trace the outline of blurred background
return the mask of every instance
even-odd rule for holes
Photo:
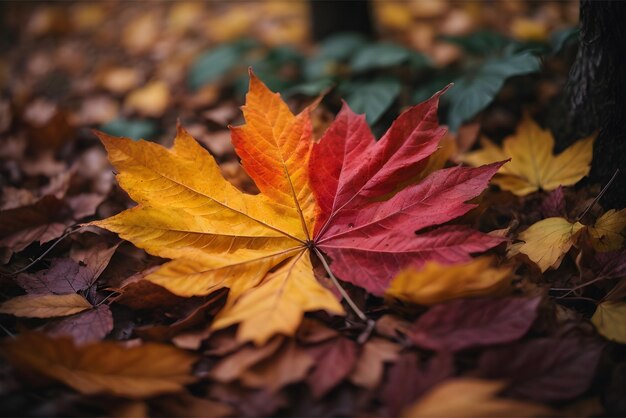
[[[298,110],[322,93],[326,97],[314,116],[317,135],[323,131],[345,99],[356,112],[365,113],[377,136],[381,134],[402,109],[424,100],[453,81],[456,85],[444,95],[441,118],[466,150],[481,132],[496,140],[513,131],[523,111],[530,111],[542,119],[557,103],[576,51],[579,6],[577,1],[456,1],[442,0],[325,2],[269,1],[166,2],[1,2],[0,77],[0,159],[4,160],[0,186],[23,185],[40,175],[52,176],[84,156],[87,149],[100,147],[91,129],[100,129],[111,134],[171,143],[177,119],[223,163],[223,170],[237,183],[247,182],[236,162],[226,125],[242,123],[238,107],[243,103],[248,81],[247,70],[250,66],[263,81],[286,98],[294,110]],[[91,151],[92,165],[107,165],[101,151]],[[32,186],[41,186],[41,177]]]

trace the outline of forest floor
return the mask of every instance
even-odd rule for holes
[[[305,1],[167,2],[152,4],[109,2],[43,4],[10,2],[1,4],[0,107],[0,409],[3,415],[110,416],[613,416],[626,415],[626,290],[625,209],[604,207],[597,201],[605,186],[586,180],[592,159],[593,137],[581,138],[568,149],[554,150],[554,135],[546,126],[563,111],[564,85],[577,48],[578,2],[458,2],[451,1],[373,2],[376,41],[354,34],[340,34],[316,43],[310,39],[311,14]],[[276,255],[284,234],[302,245],[293,259]],[[270,156],[275,151],[285,157],[283,173],[274,174]],[[291,208],[278,196],[283,179],[291,185]],[[241,200],[243,209],[227,215],[211,207],[215,200],[230,210]],[[295,117],[265,89],[279,92]],[[343,193],[360,189],[337,210]],[[255,251],[273,262],[249,262]],[[298,138],[275,133],[286,125]],[[247,221],[269,224],[273,233]],[[201,145],[188,141],[179,124]],[[364,120],[344,109],[342,100]],[[199,188],[207,196],[188,195]]]

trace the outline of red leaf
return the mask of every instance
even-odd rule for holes
[[[418,266],[431,259],[446,263],[468,261],[470,253],[483,251],[500,243],[501,239],[465,229],[445,229],[415,237],[414,231],[443,224],[466,213],[476,205],[465,203],[479,195],[502,164],[498,163],[476,168],[458,167],[436,171],[419,183],[405,188],[386,200],[382,199],[421,172],[445,131],[437,122],[438,93],[427,101],[408,110],[399,117],[380,141],[375,143],[363,117],[355,115],[346,105],[314,150],[311,157],[311,185],[320,208],[315,228],[315,244],[333,259],[332,270],[343,279],[363,287],[373,294],[381,295],[399,269],[408,265]]]
[[[69,336],[73,338],[75,345],[82,345],[101,340],[113,329],[113,317],[108,305],[100,305],[100,306],[60,320],[54,323],[49,324],[44,327],[43,331],[52,336]]]
[[[318,345],[308,350],[309,354],[311,354],[315,361],[315,368],[309,376],[307,380],[312,390],[313,396],[318,399],[322,397],[326,394],[348,376],[356,364],[357,356],[357,346],[355,342],[346,338],[337,338]]]
[[[411,340],[421,347],[434,350],[441,350],[454,352],[472,347],[513,342],[527,333],[537,316],[537,309],[541,298],[504,298],[502,299],[474,299],[460,300],[435,306],[418,319],[408,335]]]
[[[525,342],[492,349],[484,353],[479,361],[479,374],[483,377],[508,380],[509,384],[506,394],[518,397],[544,402],[560,401],[574,398],[587,390],[591,384],[603,345],[597,341],[589,338],[571,337],[547,338],[530,340]]]
[[[448,353],[440,353],[429,361],[426,366],[420,367],[415,353],[404,353],[399,359],[391,368],[381,392],[381,398],[389,410],[389,416],[398,416],[400,411],[429,389],[450,376],[454,373],[453,357]]]

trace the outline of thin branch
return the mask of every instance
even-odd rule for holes
[[[81,226],[75,229],[75,225],[67,228],[65,233],[60,237],[46,250],[39,256],[34,260],[26,266],[9,274],[14,275],[24,272],[40,261],[53,249],[64,239],[71,234],[77,231],[83,227]]]
[[[601,191],[596,197],[587,207],[576,219],[575,221],[577,222],[581,220],[591,209],[602,197],[606,192],[618,175],[620,171],[618,167],[615,172],[611,178]]]
[[[343,288],[337,279],[332,272],[325,258],[322,254],[317,248],[313,247],[313,249],[323,265],[330,278],[334,285],[351,308],[360,319],[365,322],[370,321],[367,317],[361,310],[354,302]]]

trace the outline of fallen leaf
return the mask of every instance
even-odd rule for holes
[[[67,336],[71,337],[76,345],[78,346],[102,340],[113,328],[113,317],[111,311],[107,305],[102,304],[92,309],[61,319],[54,323],[47,324],[40,330],[53,337]]]
[[[125,108],[138,113],[143,116],[154,117],[160,117],[168,106],[170,101],[170,93],[169,88],[165,82],[161,81],[154,81],[130,93],[126,98],[124,104]]]
[[[566,212],[564,195],[562,186],[560,186],[552,191],[542,202],[540,208],[541,213],[545,218],[556,217],[562,217],[566,216]]]
[[[383,376],[384,368],[385,363],[391,362],[397,359],[401,346],[381,338],[373,338],[366,343],[363,348],[360,356],[357,361],[355,368],[349,376],[349,380],[356,385],[369,389],[373,389],[378,386]]]
[[[401,411],[408,405],[415,401],[418,397],[431,387],[448,378],[454,373],[454,368],[452,356],[447,353],[440,353],[436,356],[430,359],[428,363],[424,364],[420,364],[415,353],[403,353],[391,367],[382,387],[380,396],[388,410],[388,415],[393,416],[398,416]]]
[[[470,253],[483,251],[498,244],[501,240],[464,227],[443,227],[415,235],[415,231],[440,225],[466,213],[476,205],[464,203],[480,194],[502,163],[498,163],[474,169],[457,167],[435,171],[417,184],[409,186],[389,197],[399,185],[415,177],[428,166],[428,157],[436,151],[445,130],[437,125],[438,100],[443,91],[402,113],[379,141],[375,141],[363,117],[355,114],[345,105],[331,126],[313,149],[310,166],[311,185],[318,205],[314,236],[317,244],[333,261],[331,267],[337,276],[364,288],[376,295],[382,295],[392,279],[404,265],[420,266],[427,260],[435,260],[446,264],[468,261]]]
[[[463,264],[445,265],[434,262],[428,262],[421,270],[409,269],[400,272],[392,281],[387,291],[387,295],[409,302],[424,305],[431,305],[459,298],[504,294],[508,291],[507,287],[510,287],[511,269],[507,267],[492,267],[492,260],[488,257],[481,257]]]
[[[592,317],[591,320],[600,334],[610,340],[618,342],[622,344],[626,344],[626,302],[603,302],[598,305],[595,312]]]
[[[538,338],[505,346],[490,349],[484,352],[480,358],[478,366],[478,373],[481,377],[507,380],[505,394],[512,396],[544,402],[561,401],[575,398],[587,390],[591,384],[600,356],[603,346],[596,340],[587,337],[572,337],[548,338]]]
[[[12,364],[36,371],[46,376],[60,381],[80,392],[87,395],[103,393],[135,399],[145,398],[166,393],[183,391],[184,385],[197,380],[191,373],[191,367],[196,361],[196,357],[182,350],[165,345],[153,343],[148,343],[129,348],[117,343],[106,341],[77,347],[67,338],[52,338],[36,333],[27,333],[9,341],[5,341],[0,351]]]
[[[577,142],[557,156],[553,156],[554,140],[551,131],[542,129],[527,114],[518,127],[515,134],[505,139],[501,148],[486,139],[481,140],[482,149],[469,154],[465,157],[465,161],[471,165],[477,166],[511,158],[510,162],[502,168],[494,178],[493,182],[505,190],[510,191],[519,196],[524,196],[541,189],[548,191],[554,190],[560,186],[569,186],[575,184],[589,173],[592,156],[594,137],[589,137]]]
[[[241,379],[242,384],[249,387],[266,389],[271,392],[277,392],[285,386],[294,383],[304,380],[307,374],[314,364],[313,358],[305,351],[296,344],[294,340],[287,340],[275,353],[243,372]]]
[[[434,417],[464,417],[471,418],[494,417],[517,417],[550,416],[556,414],[551,409],[542,405],[524,402],[516,400],[498,397],[499,392],[505,387],[505,383],[500,381],[491,381],[473,378],[457,378],[444,381],[426,394],[418,401],[403,412],[402,416],[409,418]]]
[[[348,376],[356,365],[358,352],[357,345],[354,341],[343,337],[333,339],[309,348],[307,351],[313,358],[315,362],[313,370],[307,378],[307,382],[311,388],[314,398],[319,399],[328,393]]]
[[[94,260],[88,265],[82,265],[70,259],[52,259],[50,268],[46,270],[42,270],[35,273],[22,273],[17,276],[15,280],[20,287],[30,294],[36,294],[41,295],[53,293],[58,294],[74,293],[87,288],[94,284],[96,280],[110,259],[112,251],[109,251],[111,254],[101,253],[102,260]]]
[[[20,317],[41,318],[58,317],[72,315],[86,310],[92,308],[92,305],[82,296],[75,293],[70,294],[58,295],[30,295],[18,296],[4,302],[0,306],[0,313],[8,314]]]
[[[555,269],[559,267],[563,258],[573,245],[579,233],[584,226],[579,222],[571,223],[566,218],[554,217],[542,220],[532,225],[520,234],[518,238],[525,242],[515,249],[526,255],[532,261],[544,272],[550,268]],[[515,251],[509,253],[514,256]]]
[[[541,298],[511,298],[497,299],[481,299],[459,300],[435,306],[418,318],[407,336],[418,346],[429,349],[455,352],[473,347],[509,343],[518,339],[527,333],[537,316],[537,309]]]
[[[591,238],[592,245],[596,251],[605,252],[619,250],[623,245],[625,238],[622,232],[626,226],[626,209],[619,210],[611,209],[598,218],[593,226],[588,228],[589,234]]]
[[[283,342],[283,338],[279,337],[273,339],[266,344],[260,347],[248,346],[243,348],[235,353],[220,361],[210,372],[211,377],[221,382],[231,382],[241,377],[244,372],[255,364],[270,356],[277,351]]]
[[[431,258],[447,263],[469,260],[469,254],[491,248],[503,240],[462,226],[448,226],[415,236],[413,231],[445,223],[475,207],[465,202],[480,194],[501,163],[475,169],[462,167],[436,171],[419,183],[391,195],[402,181],[415,178],[427,165],[429,155],[435,151],[444,130],[438,127],[436,116],[439,94],[402,114],[382,139],[376,143],[363,119],[345,108],[319,144],[314,144],[309,109],[295,116],[283,101],[252,74],[243,112],[247,124],[231,129],[233,145],[244,169],[262,193],[255,195],[243,194],[223,178],[215,161],[181,126],[171,151],[156,144],[99,134],[119,175],[118,182],[139,205],[110,218],[91,223],[114,232],[155,256],[173,259],[145,278],[180,296],[205,295],[224,286],[230,288],[229,299],[213,324],[216,329],[239,323],[238,339],[263,344],[275,333],[294,334],[305,312],[321,309],[331,314],[344,314],[335,296],[315,279],[310,258],[313,252],[324,251],[333,259],[332,268],[343,280],[351,281],[375,294],[382,294],[390,279],[405,264],[420,264]],[[350,133],[354,131],[366,136],[367,142]]]

